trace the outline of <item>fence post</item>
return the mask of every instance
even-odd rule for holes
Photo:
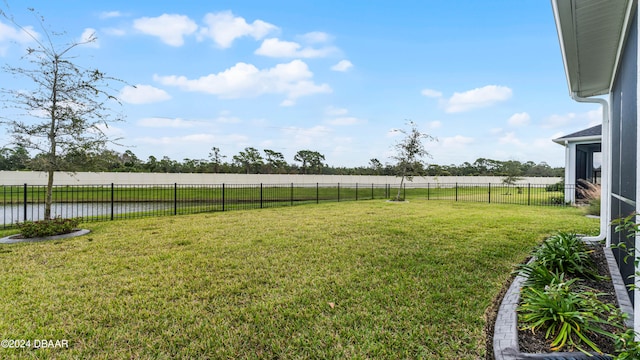
[[[430,183],[427,183],[427,200],[430,200]]]
[[[528,183],[528,205],[531,205],[531,183]]]
[[[111,183],[111,219],[113,222],[114,218],[114,183]]]
[[[338,183],[337,186],[337,201],[340,202],[340,183]]]
[[[174,215],[177,215],[177,183],[174,183]]]
[[[291,183],[290,192],[290,200],[291,206],[293,206],[294,200],[294,183]]]
[[[488,202],[490,205],[491,201],[491,183],[489,183],[488,186]]]
[[[225,183],[222,183],[222,210],[224,213],[225,209]]]
[[[358,200],[358,183],[356,183],[356,191],[355,198],[357,202]]]
[[[23,221],[27,221],[27,183],[24,183],[23,188]]]
[[[406,201],[406,183],[404,183],[403,186],[403,201]]]
[[[319,204],[319,183],[316,183],[316,203]]]
[[[264,184],[260,183],[260,207],[262,210],[263,206],[263,185]]]
[[[373,201],[374,197],[374,183],[372,183],[371,190],[372,190],[371,193],[371,198]]]
[[[458,199],[458,184],[456,181],[455,188],[455,200],[457,203]]]

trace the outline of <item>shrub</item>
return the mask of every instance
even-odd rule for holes
[[[564,181],[563,183],[562,181],[557,183],[548,185],[546,187],[546,191],[549,192],[553,192],[564,191]]]
[[[518,318],[522,330],[545,330],[545,339],[554,338],[551,342],[551,350],[558,351],[568,344],[586,353],[585,349],[579,345],[585,344],[594,351],[602,353],[596,344],[588,338],[592,334],[599,334],[615,339],[615,335],[602,329],[601,325],[610,324],[622,329],[622,317],[618,309],[614,306],[606,304],[598,299],[599,294],[587,291],[575,292],[570,288],[577,279],[573,279],[566,282],[548,285],[541,289],[534,287],[525,287],[522,292],[522,303],[518,309]]]
[[[595,270],[595,266],[590,256],[591,251],[587,246],[576,234],[572,234],[561,232],[544,241],[534,254],[540,264],[548,269],[552,272],[584,276],[594,279],[599,278]]]
[[[543,288],[548,285],[561,283],[565,282],[564,273],[559,273],[556,271],[552,271],[538,261],[533,261],[533,262],[519,266],[517,272],[526,279],[522,286],[530,287]]]
[[[48,220],[32,221],[28,221],[18,224],[22,236],[26,238],[44,237],[49,236],[65,234],[72,232],[78,226],[81,221],[81,218],[64,219],[60,217],[56,217],[56,218]]]

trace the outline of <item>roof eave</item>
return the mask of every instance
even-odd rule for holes
[[[602,141],[602,137],[603,136],[600,135],[596,136],[587,136],[581,137],[561,138],[553,139],[552,141],[556,143],[561,145],[565,145],[570,142],[575,142],[573,143],[582,142],[600,142]]]
[[[570,94],[574,94],[580,97],[589,97],[609,94],[623,47],[623,41],[630,22],[630,17],[635,4],[635,0],[622,0],[603,3],[598,0],[581,0],[578,5],[577,0],[551,0],[566,78]],[[612,12],[601,16],[604,20],[596,24],[598,39],[593,39],[593,23],[590,19],[601,14],[597,11],[603,10],[602,5]],[[612,47],[610,39],[618,39]],[[601,69],[601,72],[593,71],[595,63],[595,69]],[[597,26],[604,23],[608,26]],[[601,54],[606,54],[606,56],[597,56]]]

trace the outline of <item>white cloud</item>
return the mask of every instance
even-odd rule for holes
[[[291,99],[284,99],[280,104],[280,106],[285,107],[290,107],[295,105],[295,101]]]
[[[230,124],[236,124],[242,122],[240,118],[225,115],[223,114],[222,114],[217,118],[214,120],[219,123]]]
[[[467,111],[478,108],[486,107],[494,104],[498,102],[508,100],[512,95],[512,90],[506,86],[489,85],[481,88],[477,88],[461,93],[455,92],[452,97],[445,102],[445,110],[449,113],[454,113]]]
[[[30,26],[23,27],[25,31],[15,28],[9,25],[0,22],[0,42],[11,41],[15,41],[22,44],[33,42],[33,37],[39,38],[39,34]]]
[[[325,109],[325,113],[330,116],[335,116],[346,115],[348,112],[348,110],[344,108],[338,108],[331,106],[330,106]]]
[[[38,33],[30,26],[24,27],[24,31],[15,28],[0,22],[0,57],[5,55],[9,45],[11,42],[15,42],[19,44],[27,44],[32,42],[40,37]]]
[[[597,108],[583,113],[574,113],[572,112],[564,114],[554,114],[545,119],[543,127],[546,128],[577,127],[571,132],[581,130],[579,127],[585,128],[597,125],[602,123],[602,107]]]
[[[98,39],[96,35],[96,30],[92,28],[86,28],[81,35],[79,41],[81,43],[85,43],[84,46],[92,47],[95,48],[99,48],[100,46]]]
[[[353,65],[349,60],[341,60],[336,64],[331,67],[331,70],[335,71],[344,72],[345,72],[354,66]]]
[[[182,118],[174,118],[154,117],[149,118],[145,118],[141,119],[137,122],[137,125],[142,127],[171,128],[190,128],[196,126],[202,125],[202,122],[180,119]]]
[[[135,142],[139,143],[156,145],[173,146],[187,144],[194,144],[199,143],[210,144],[216,141],[217,137],[211,134],[191,134],[187,135],[178,137],[162,137],[158,138],[148,137],[137,138]]]
[[[453,148],[451,147],[458,148],[470,144],[474,142],[474,138],[466,137],[461,135],[457,135],[452,137],[447,137],[442,140],[443,147],[448,148]]]
[[[505,135],[498,139],[500,144],[513,145],[521,146],[523,145],[522,141],[517,138],[514,132],[511,132],[504,134]]]
[[[575,122],[581,117],[586,121],[586,113],[582,116],[578,116],[578,114],[571,112],[573,113],[569,113],[562,115],[558,114],[554,114],[550,116],[545,120],[544,127],[547,128],[552,128],[563,127]]]
[[[90,129],[87,131],[94,133],[98,131],[106,135],[111,138],[119,138],[123,137],[125,133],[123,129],[112,125],[107,126],[107,125],[103,123],[99,123],[94,126],[98,129]]]
[[[102,19],[114,18],[118,17],[122,17],[123,15],[121,12],[117,11],[106,11],[100,13],[99,16]]]
[[[355,117],[338,117],[328,121],[329,124],[334,125],[340,126],[353,125],[364,122],[363,121]]]
[[[517,113],[512,115],[508,120],[508,124],[512,126],[524,126],[529,124],[530,120],[530,116],[527,112],[523,112],[521,113]]]
[[[333,92],[328,84],[317,85],[312,80],[313,74],[308,68],[307,64],[300,60],[294,60],[288,63],[275,65],[275,67],[261,70],[250,64],[238,63],[232,67],[217,74],[211,74],[195,79],[189,79],[183,76],[162,76],[154,75],[154,79],[164,85],[176,86],[185,91],[201,92],[216,95],[222,98],[246,98],[255,97],[265,94],[283,94],[287,97],[282,106],[292,106],[297,98],[315,94]]]
[[[259,20],[255,20],[252,24],[247,23],[245,19],[241,17],[234,16],[231,11],[225,11],[217,13],[210,13],[205,16],[204,21],[208,26],[200,29],[199,34],[201,38],[208,37],[212,39],[216,44],[222,48],[230,48],[235,39],[246,36],[252,36],[256,41],[279,29],[275,25]]]
[[[293,145],[302,147],[310,145],[322,138],[324,138],[331,134],[331,129],[327,128],[328,127],[318,125],[310,128],[300,128],[296,127],[284,128],[283,131],[288,137],[293,139]]]
[[[323,32],[315,31],[316,32],[311,32],[301,35],[300,38],[303,41],[310,44],[315,43],[325,43],[331,40],[331,36],[328,34]]]
[[[139,84],[134,87],[132,86],[126,86],[120,91],[119,98],[124,102],[134,104],[143,104],[159,102],[164,101],[171,99],[171,97],[168,93],[161,89],[159,89],[149,85],[141,85]]]
[[[589,111],[586,114],[586,116],[589,121],[588,127],[589,126],[594,126],[600,124],[602,124],[602,109],[600,106],[600,108]]]
[[[440,121],[433,121],[429,123],[428,126],[431,129],[436,129],[441,128],[442,124]]]
[[[366,123],[366,120],[360,119],[356,117],[352,116],[345,116],[348,114],[348,110],[344,108],[337,108],[330,106],[325,109],[325,114],[333,118],[327,119],[326,123],[337,126],[345,126],[358,124],[362,123]]]
[[[105,28],[101,29],[101,31],[106,34],[116,36],[122,36],[126,35],[126,31],[122,29],[116,28]]]
[[[145,17],[134,20],[133,27],[137,30],[146,34],[159,37],[163,42],[171,46],[182,46],[184,43],[184,36],[192,34],[196,31],[198,27],[196,23],[188,17],[184,15],[172,14],[165,14],[154,18]]]
[[[312,58],[325,57],[337,51],[336,47],[326,47],[318,49],[307,47],[302,48],[300,44],[295,42],[279,40],[278,38],[269,38],[264,40],[259,48],[255,52],[255,54],[269,57],[282,58]]]
[[[442,97],[442,93],[436,90],[430,89],[423,89],[421,92],[422,95],[427,97],[436,98]]]

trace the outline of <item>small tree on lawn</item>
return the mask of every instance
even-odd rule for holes
[[[96,69],[81,67],[70,53],[80,46],[94,42],[98,39],[93,35],[82,41],[75,41],[58,46],[53,39],[62,35],[46,29],[44,21],[33,9],[29,9],[39,20],[43,34],[38,34],[21,26],[10,16],[0,8],[0,18],[5,18],[27,35],[35,46],[26,49],[26,55],[22,58],[27,63],[23,66],[4,65],[3,70],[17,78],[23,78],[32,84],[31,89],[24,88],[22,83],[19,89],[0,88],[0,92],[4,103],[2,108],[15,110],[16,114],[0,117],[0,123],[5,125],[14,143],[43,155],[43,170],[47,172],[48,178],[45,199],[44,219],[51,220],[52,191],[55,171],[65,170],[65,155],[74,152],[100,152],[110,140],[105,131],[110,122],[122,120],[121,116],[110,111],[108,105],[120,102],[112,95],[116,91],[110,86],[114,81],[123,82],[108,76]]]
[[[502,165],[504,175],[503,182],[507,187],[507,191],[504,195],[510,195],[510,188],[516,185],[516,184],[521,178],[519,175],[521,174],[521,170],[519,166],[519,162],[515,161],[505,161]],[[522,193],[522,189],[518,188],[518,193]]]
[[[411,129],[394,129],[393,132],[399,132],[404,135],[402,139],[394,145],[396,153],[392,157],[396,162],[395,170],[397,176],[401,177],[400,185],[394,201],[401,201],[401,191],[403,187],[405,179],[411,181],[418,171],[423,168],[424,164],[423,157],[431,157],[424,146],[424,141],[436,141],[436,139],[430,135],[420,132],[417,127],[416,123],[408,120],[407,124]]]

